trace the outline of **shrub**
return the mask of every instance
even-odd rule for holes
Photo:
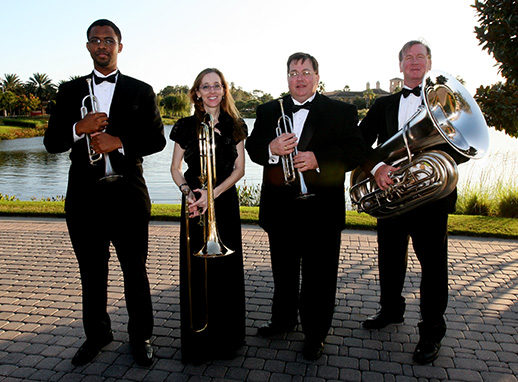
[[[239,201],[239,205],[241,206],[254,207],[259,206],[260,194],[261,189],[260,185],[252,186],[248,186],[246,183],[242,186],[238,186],[236,187],[238,195]]]
[[[474,192],[471,192],[466,195],[460,195],[457,202],[457,213],[467,215],[477,215],[488,216],[490,215],[491,207],[488,199]]]
[[[3,124],[7,126],[23,127],[34,128],[40,127],[44,125],[45,121],[36,119],[13,118],[12,118],[4,118],[3,120]]]
[[[518,218],[518,190],[514,189],[510,189],[505,192],[501,192],[501,194],[498,203],[498,216],[503,217],[514,218]]]
[[[1,193],[0,194],[0,201],[19,201],[17,200],[19,199],[14,196],[5,195]]]

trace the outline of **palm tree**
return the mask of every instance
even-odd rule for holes
[[[21,93],[23,90],[23,84],[21,80],[19,78],[17,74],[4,74],[4,78],[1,82],[2,86],[4,92],[10,91],[17,94]]]
[[[47,74],[34,73],[33,75],[26,84],[26,88],[29,93],[31,93],[39,98],[43,101],[47,101],[55,94],[56,90],[55,86],[50,79]]]

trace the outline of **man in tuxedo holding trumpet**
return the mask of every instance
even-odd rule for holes
[[[148,367],[153,361],[153,351],[150,343],[153,327],[152,307],[146,265],[148,250],[148,228],[151,205],[142,170],[142,157],[161,151],[165,146],[163,127],[153,90],[149,85],[122,74],[117,67],[118,54],[122,52],[121,31],[112,21],[102,19],[94,22],[87,30],[87,48],[94,63],[94,71],[86,76],[64,83],[60,87],[44,139],[45,148],[52,153],[70,152],[71,163],[65,204],[66,220],[72,244],[78,261],[82,284],[83,322],[86,339],[72,359],[74,365],[78,366],[90,363],[113,338],[110,320],[107,310],[107,288],[110,251],[110,242],[115,248],[124,277],[124,290],[129,318],[128,333],[133,355],[137,364]],[[82,111],[88,107],[89,113]]]
[[[368,147],[364,143],[357,127],[357,112],[355,106],[330,99],[317,92],[320,77],[317,59],[306,53],[295,53],[289,57],[287,75],[289,95],[257,107],[257,116],[254,128],[246,143],[246,148],[251,159],[263,167],[263,180],[260,203],[259,224],[268,233],[274,284],[274,291],[271,320],[258,329],[258,335],[265,337],[279,335],[292,331],[297,324],[299,312],[305,338],[304,357],[308,359],[318,359],[323,352],[325,339],[330,328],[334,310],[341,237],[341,230],[345,228],[345,209],[344,188],[345,172],[364,162]],[[292,162],[293,170],[284,162],[283,158]],[[285,123],[293,128],[284,129]]]

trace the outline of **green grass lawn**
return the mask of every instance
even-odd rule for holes
[[[449,233],[456,235],[518,239],[518,219],[467,215],[450,215],[449,222]],[[0,201],[0,216],[52,217],[64,217],[64,202],[48,201]],[[364,213],[360,214],[353,211],[347,211],[346,220],[346,229],[352,229],[369,230],[374,231],[376,227],[376,219]],[[181,214],[181,206],[170,204],[152,204],[152,220],[179,221]],[[258,224],[258,207],[241,207],[241,220],[243,224]]]

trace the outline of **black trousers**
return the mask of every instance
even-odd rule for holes
[[[405,300],[402,294],[407,269],[409,237],[411,238],[414,250],[421,267],[420,300],[421,321],[419,325],[421,336],[439,342],[444,336],[446,329],[444,314],[447,307],[448,297],[448,252],[447,228],[448,214],[437,208],[435,203],[409,212],[397,217],[378,220],[378,258],[381,298],[380,302],[382,310],[395,314],[405,312]]]
[[[115,248],[124,278],[124,291],[129,318],[128,331],[131,343],[151,338],[153,327],[153,317],[150,290],[146,267],[148,248],[148,234],[149,214],[143,211],[136,211],[131,205],[108,198],[107,202],[102,206],[92,205],[85,207],[67,209],[67,224],[72,244],[78,261],[82,284],[83,324],[87,339],[95,342],[105,337],[111,330],[110,318],[107,312],[107,293],[110,252],[109,247],[111,242]],[[96,214],[97,206],[102,211],[101,218]]]
[[[297,323],[297,314],[299,311],[303,331],[307,339],[324,340],[330,328],[334,311],[341,236],[341,231],[336,229],[332,230],[324,228],[322,222],[293,221],[281,229],[272,230],[268,231],[271,255],[271,260],[274,282],[274,293],[272,311],[272,322],[282,325],[291,325]]]

